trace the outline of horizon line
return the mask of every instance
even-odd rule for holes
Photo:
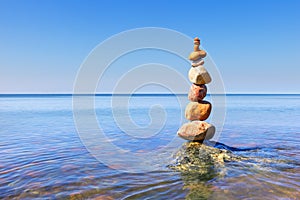
[[[84,93],[80,94],[70,93],[0,93],[0,96],[27,96],[25,95],[32,96],[39,96],[37,95],[44,96],[74,96],[104,96],[123,95],[130,95],[134,96],[139,95],[186,95],[189,93],[150,93],[146,92],[148,93],[132,93],[134,94],[126,93]],[[207,95],[300,95],[300,93],[207,93]]]

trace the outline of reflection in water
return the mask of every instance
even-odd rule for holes
[[[238,160],[242,158],[235,157],[228,149],[232,149],[224,144],[218,144],[219,148],[220,146],[226,147],[226,149],[220,149],[209,146],[209,142],[206,142],[206,144],[202,144],[198,142],[185,142],[182,146],[174,156],[174,163],[173,163],[167,167],[180,172],[183,183],[184,184],[183,189],[188,190],[188,192],[185,198],[188,199],[208,199],[212,195],[213,191],[213,186],[208,182],[215,178],[219,178],[225,175],[225,167],[224,162],[232,160]]]
[[[189,184],[184,186],[183,188],[186,189],[190,190],[189,191],[185,198],[186,199],[192,200],[201,199],[207,199],[212,195],[213,191],[213,186],[208,184],[209,183],[203,182],[199,182],[197,183]]]

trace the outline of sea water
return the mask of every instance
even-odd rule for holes
[[[184,117],[184,105],[179,105],[178,98],[184,99],[183,104],[189,103],[185,96],[167,95],[138,95],[129,97],[124,95],[114,97],[117,102],[125,98],[128,104],[111,104],[111,95],[95,96],[94,111],[100,129],[89,129],[89,121],[80,124],[75,120],[71,95],[0,95],[0,199],[30,199],[34,198],[47,199],[182,199],[297,199],[300,195],[300,95],[226,95],[226,119],[221,133],[217,140],[231,149],[233,154],[251,159],[246,161],[226,162],[222,173],[209,178],[202,174],[192,174],[173,171],[166,166],[175,158],[171,157],[185,141],[177,137],[176,133],[181,124],[185,122]],[[100,130],[105,139],[97,137]],[[84,141],[86,136],[91,139],[91,143]],[[85,125],[88,131],[80,132],[85,129]]]

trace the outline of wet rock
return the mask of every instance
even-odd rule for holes
[[[192,83],[200,85],[201,84],[207,84],[211,82],[211,78],[209,73],[208,72],[204,67],[204,66],[201,65],[197,67],[192,67],[189,71],[188,75],[189,79]]]
[[[192,84],[192,85],[188,94],[188,99],[193,102],[198,102],[204,99],[207,93],[207,88],[204,84],[200,85]]]
[[[238,161],[242,159],[232,154],[230,151],[222,149],[215,148],[211,146],[206,145],[199,142],[185,142],[182,146],[173,156],[175,161],[168,166],[168,167],[174,170],[182,172],[194,172],[201,175],[205,175],[204,179],[205,178],[210,179],[220,174],[220,173],[224,173],[224,162],[231,161]]]
[[[181,126],[177,133],[181,138],[192,141],[202,141],[205,139],[211,139],[214,135],[215,131],[215,127],[212,125],[206,122],[202,121],[191,121],[193,122],[186,123]]]
[[[202,120],[200,121],[206,120],[209,116],[210,115],[212,106],[211,105],[208,101],[201,101],[197,102],[190,102],[186,107],[185,111],[185,115],[186,119],[193,121],[194,120]]]

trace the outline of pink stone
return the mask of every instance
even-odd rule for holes
[[[207,93],[207,89],[206,85],[203,84],[201,85],[192,84],[192,85],[189,92],[188,97],[189,100],[194,102],[198,102],[204,99]]]

